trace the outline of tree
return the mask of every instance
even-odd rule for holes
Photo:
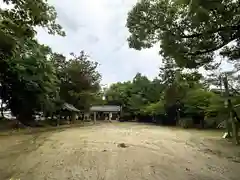
[[[191,114],[196,114],[201,113],[205,114],[206,113],[206,109],[209,108],[210,104],[210,102],[211,98],[215,95],[213,92],[207,91],[203,89],[198,88],[198,89],[189,90],[186,95],[185,99],[183,100],[185,109],[185,112]],[[212,107],[213,109],[213,106]]]
[[[152,109],[147,107],[151,104],[157,103],[160,99],[162,95],[163,86],[160,82],[160,80],[156,78],[152,81],[151,81],[145,76],[139,73],[138,72],[132,81],[131,81],[120,83],[112,84],[108,90],[107,88],[106,95],[106,100],[108,104],[119,105],[121,105],[123,110],[124,114],[127,114],[132,117],[144,115],[151,113],[149,111],[144,109]]]
[[[20,1],[10,0],[3,0],[4,5],[9,5],[7,9],[0,8],[0,35],[1,39],[0,48],[0,74],[1,98],[8,108],[10,108],[13,114],[17,116],[22,123],[27,123],[28,120],[32,119],[36,111],[43,111],[47,109],[53,109],[53,102],[58,91],[56,88],[57,80],[55,73],[55,69],[49,57],[51,54],[51,48],[41,45],[34,39],[36,32],[34,27],[40,27],[47,28],[50,34],[58,34],[63,36],[65,35],[60,25],[56,23],[56,17],[57,15],[53,7],[48,4],[45,0],[24,0]]]
[[[152,116],[164,114],[165,112],[165,105],[163,101],[157,101],[159,102],[149,104],[146,106],[145,107],[143,110],[144,113],[149,114]]]
[[[229,0],[225,1],[221,1],[201,0],[197,1],[189,0],[179,0],[175,1],[163,0],[140,0],[128,14],[127,26],[131,35],[128,40],[130,47],[137,49],[152,47],[155,43],[160,42],[161,54],[165,57],[170,57],[174,59],[179,67],[195,68],[197,67],[204,66],[207,68],[215,68],[219,66],[219,62],[215,62],[215,53],[218,52],[225,57],[237,64],[237,60],[240,56],[239,52],[240,48],[240,19],[239,15],[240,11],[239,6],[240,2],[239,0],[233,1]]]
[[[13,5],[5,9],[1,9],[0,14],[0,36],[2,40],[0,44],[0,51],[2,55],[11,54],[14,49],[18,48],[25,39],[26,38],[33,38],[37,32],[33,29],[38,26],[42,27],[47,28],[50,34],[54,34],[65,35],[60,25],[56,23],[56,19],[57,15],[55,9],[51,6],[44,0],[23,0],[19,1],[15,0],[3,0],[4,5]]]
[[[160,71],[159,75],[160,81],[164,88],[163,90],[164,92],[164,98],[167,106],[171,106],[175,104],[178,101],[180,101],[185,98],[186,94],[190,89],[198,87],[201,88],[204,86],[201,82],[203,78],[201,74],[196,71],[188,71],[182,68],[177,67],[177,66],[173,59],[169,58],[164,58],[164,63],[162,67],[160,67]]]
[[[1,99],[6,102],[11,111],[22,123],[27,124],[30,120],[34,119],[33,115],[37,112],[42,112],[47,109],[50,109],[56,96],[57,91],[57,81],[56,72],[51,62],[48,58],[51,54],[51,50],[48,46],[40,45],[37,41],[27,40],[18,55],[16,53],[15,57],[8,60],[9,69],[2,75],[2,88],[5,90],[2,94]]]
[[[163,115],[167,113],[167,116],[169,116],[169,120],[174,121],[176,120],[180,106],[184,104],[184,99],[186,99],[189,91],[193,90],[192,89],[201,91],[208,93],[208,91],[201,82],[202,76],[198,73],[194,71],[190,72],[182,72],[179,68],[175,68],[175,64],[170,64],[170,60],[169,63],[162,67],[161,66],[159,78],[155,78],[152,82],[144,76],[139,73],[138,72],[131,82],[128,82],[112,84],[106,92],[106,100],[108,104],[119,105],[123,106],[123,111],[129,113],[132,117],[136,116],[146,118],[149,116]],[[191,104],[193,107],[198,102],[194,101],[195,104]],[[205,95],[202,100],[207,98]]]
[[[0,35],[1,39],[0,48],[0,97],[11,111],[23,124],[30,125],[33,121],[37,113],[42,113],[46,116],[50,116],[58,114],[62,107],[63,103],[67,102],[83,110],[87,109],[96,101],[100,102],[100,84],[101,76],[97,70],[98,63],[89,60],[88,56],[82,51],[79,56],[71,53],[72,57],[68,61],[64,55],[55,53],[47,46],[39,44],[35,39],[36,32],[34,28],[39,27],[46,28],[50,34],[57,34],[63,36],[65,35],[60,25],[56,23],[56,19],[57,15],[53,7],[48,4],[46,0],[23,0],[19,1],[13,0],[5,0],[2,2],[10,6],[5,9],[0,9]]]
[[[62,60],[59,66],[60,67],[59,72],[59,77],[61,76],[60,92],[60,96],[62,100],[71,104],[72,104],[78,108],[83,110],[87,110],[94,101],[96,95],[100,89],[100,84],[101,76],[97,70],[96,69],[98,65],[98,63],[91,61],[86,54],[82,51],[79,56],[72,54],[72,58],[68,61],[64,61],[63,57]]]

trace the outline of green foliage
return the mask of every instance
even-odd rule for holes
[[[23,0],[19,1],[15,0],[4,0],[3,3],[11,7],[4,9],[0,9],[0,36],[2,40],[0,44],[0,53],[2,56],[16,52],[21,45],[22,42],[27,38],[33,38],[36,33],[34,29],[36,27],[42,27],[47,28],[50,34],[54,34],[65,35],[60,25],[56,23],[56,19],[57,15],[54,8],[48,4],[45,0]]]
[[[205,109],[206,113],[206,117],[207,116],[211,117],[213,114],[213,116],[217,114],[220,115],[228,114],[227,110],[224,106],[224,98],[217,94],[212,94],[209,100],[209,106]]]
[[[208,108],[213,108],[213,106],[211,103],[210,105],[212,97],[216,95],[215,94],[211,92],[198,88],[200,89],[197,89],[189,90],[186,95],[183,101],[185,109],[185,112],[191,114],[197,114],[202,112],[205,113]],[[212,105],[211,106],[211,107],[208,106]]]
[[[157,115],[165,113],[165,106],[169,107],[175,105],[177,101],[183,101],[186,97],[188,92],[193,88],[202,88],[202,84],[198,81],[203,77],[201,75],[195,72],[189,73],[184,73],[179,70],[171,69],[168,63],[167,68],[161,67],[160,78],[156,78],[152,81],[138,73],[131,82],[119,83],[113,84],[106,92],[107,102],[111,104],[117,104],[123,106],[123,110],[129,112],[133,115]]]
[[[184,0],[173,1],[163,0],[145,0],[139,1],[129,14],[127,25],[131,34],[129,38],[129,45],[135,49],[148,48],[160,41],[161,53],[164,58],[164,66],[160,68],[159,77],[151,80],[138,72],[132,81],[112,84],[106,91],[100,91],[100,84],[101,76],[97,70],[98,64],[94,62],[82,51],[79,55],[71,54],[71,58],[67,59],[64,55],[55,53],[47,46],[39,44],[35,39],[36,33],[34,29],[38,27],[47,28],[50,34],[65,35],[60,25],[56,23],[56,13],[53,7],[48,4],[46,0],[3,0],[5,4],[13,5],[10,9],[0,9],[0,97],[15,116],[25,124],[29,124],[36,114],[42,113],[46,116],[58,115],[63,103],[67,102],[81,110],[88,110],[92,104],[107,104],[122,105],[123,111],[132,116],[155,116],[172,113],[171,118],[175,118],[177,109],[182,105],[183,114],[203,114],[208,117],[216,116],[225,113],[224,100],[220,94],[210,91],[208,87],[215,84],[207,82],[199,72],[183,68],[195,68],[201,66],[216,68],[219,64],[212,64],[214,51],[219,50],[222,56],[227,57],[235,63],[235,67],[240,68],[236,60],[240,57],[239,52],[239,23],[239,1],[207,1],[200,0],[196,1]],[[239,88],[239,78],[232,74],[228,77],[232,89]],[[234,92],[231,97],[234,105],[240,103],[240,98]],[[231,41],[236,41],[231,47],[223,47]],[[105,94],[106,102],[102,99]]]
[[[14,58],[9,58],[6,62],[8,68],[2,72],[1,84],[3,90],[1,94],[1,99],[7,103],[12,112],[16,116],[25,116],[22,118],[32,118],[33,113],[37,111],[43,110],[43,105],[47,110],[51,107],[57,91],[57,81],[56,72],[51,62],[47,57],[51,54],[51,50],[47,47],[39,44],[33,40],[27,40],[24,44],[18,54],[15,54]]]
[[[183,72],[183,69],[177,67],[175,63],[174,63],[172,59],[167,59],[165,62],[164,66],[161,67],[159,76],[161,81],[164,85],[165,89],[164,90],[164,96],[165,102],[167,106],[171,106],[175,104],[177,101],[181,101],[187,96],[187,92],[192,89],[198,88],[202,88],[204,86],[201,82],[202,78],[203,79],[202,75],[195,71],[189,72]]]
[[[65,35],[60,25],[56,23],[56,19],[57,15],[53,7],[48,4],[46,0],[23,0],[19,1],[13,0],[4,0],[5,5],[9,5],[7,9],[0,8],[0,36],[1,40],[0,45],[0,98],[17,118],[23,123],[29,125],[32,119],[33,121],[36,114],[42,113],[46,116],[58,115],[64,101],[70,103],[80,109],[87,109],[95,101],[99,100],[99,93],[101,76],[96,69],[98,64],[89,60],[88,56],[82,51],[79,56],[72,54],[72,58],[68,61],[63,55],[55,53],[47,46],[39,44],[35,39],[35,28],[38,27],[46,28],[50,34],[57,34],[63,36]]]
[[[74,104],[77,108],[82,109],[88,109],[89,107],[93,102],[95,98],[95,94],[100,90],[100,88],[99,84],[101,79],[101,75],[97,72],[96,67],[97,69],[98,64],[89,60],[87,55],[82,51],[79,56],[72,54],[72,58],[68,61],[64,62],[63,68],[61,69],[60,70],[61,77],[60,94],[61,99],[71,104]]]
[[[16,116],[22,121],[27,121],[32,119],[35,112],[39,111],[43,112],[47,110],[50,111],[54,111],[55,107],[55,103],[58,93],[58,87],[57,89],[58,80],[56,74],[56,70],[52,63],[51,58],[50,59],[52,53],[49,47],[39,44],[34,38],[36,33],[34,29],[37,27],[47,28],[51,34],[65,35],[60,25],[56,24],[56,13],[53,7],[48,5],[48,3],[44,0],[23,0],[19,1],[13,0],[4,0],[2,5],[8,5],[6,9],[0,8],[0,36],[1,40],[0,45],[0,81],[1,91],[0,96],[3,101],[12,112]]]
[[[152,103],[148,105],[143,109],[143,113],[151,115],[151,116],[164,114],[165,112],[165,105],[163,101],[159,101],[155,103]]]
[[[167,0],[140,0],[128,14],[127,26],[131,34],[128,40],[130,47],[137,49],[152,47],[155,43],[160,42],[161,53],[164,57],[173,58],[179,67],[195,68],[197,67],[204,66],[207,68],[214,68],[218,67],[214,60],[214,53],[218,51],[222,56],[227,57],[236,64],[238,64],[237,60],[240,56],[239,52],[240,46],[240,17],[239,0],[234,1],[230,0],[223,1],[201,0],[196,1],[184,0],[171,1]],[[231,44],[231,46],[225,46],[232,42],[236,42]]]
[[[223,119],[218,117],[227,117],[227,110],[224,106],[224,98],[221,93],[210,90],[209,86],[214,85],[206,81],[201,74],[196,71],[190,71],[183,69],[177,67],[173,61],[168,60],[160,69],[159,78],[156,78],[152,81],[138,73],[133,79],[132,81],[120,83],[112,84],[109,89],[106,90],[106,100],[107,104],[121,105],[123,107],[123,111],[133,118],[134,116],[146,118],[150,116],[155,117],[152,119],[162,122],[162,121],[155,118],[166,117],[168,121],[176,121],[178,112],[176,112],[179,107],[182,118],[192,118],[197,117],[208,120],[210,118],[217,118],[211,124],[216,127],[216,125]],[[233,94],[232,99],[234,104],[238,103],[239,97]]]
[[[151,103],[156,103],[160,99],[162,91],[163,91],[163,87],[158,78],[151,81],[145,76],[143,76],[139,73],[138,72],[131,82],[118,83],[114,84],[108,89],[107,88],[106,95],[107,103],[110,104],[120,105],[124,108],[123,109],[124,112],[128,112],[133,115],[144,114],[144,110],[145,106]]]

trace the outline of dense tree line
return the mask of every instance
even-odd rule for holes
[[[210,91],[210,87],[214,87],[219,89],[223,89],[223,79],[229,78],[227,84],[231,84],[232,97],[224,97],[230,102],[229,106],[238,102],[238,95],[237,90],[239,86],[238,70],[239,68],[239,43],[240,36],[239,1],[221,1],[202,0],[198,1],[186,0],[179,0],[175,1],[165,0],[142,0],[137,2],[128,15],[127,24],[130,34],[128,41],[130,47],[139,50],[152,47],[155,43],[160,43],[160,53],[163,58],[164,67],[161,68],[159,78],[151,82],[145,77],[138,74],[132,82],[124,83],[119,83],[112,86],[107,94],[113,94],[124,89],[124,93],[120,93],[120,99],[126,99],[119,102],[134,115],[139,114],[157,114],[164,112],[176,116],[184,116],[188,114],[196,115],[204,117],[211,116],[215,116],[220,113],[228,114],[224,105],[224,100],[222,93]],[[230,72],[216,73],[224,60],[234,65],[234,69]],[[158,92],[153,101],[151,95],[155,96],[151,89],[155,81],[158,81],[158,87],[155,88]],[[204,68],[206,71],[204,78],[197,72],[200,67]],[[183,112],[174,113],[170,111],[171,107],[175,107],[175,111],[180,108]],[[145,91],[146,86],[149,88]]]
[[[183,118],[194,120],[198,124],[204,123],[211,127],[215,127],[227,117],[227,110],[224,106],[224,99],[223,94],[220,90],[220,86],[215,89],[209,87],[214,84],[213,83],[196,71],[186,72],[174,64],[174,62],[167,62],[160,70],[159,76],[152,81],[139,73],[131,81],[120,83],[112,84],[109,89],[106,90],[105,94],[107,103],[121,105],[123,110],[123,119],[127,120],[127,119],[131,120],[135,118],[140,121],[155,122],[165,124],[176,124]],[[232,98],[233,104],[239,104],[239,95],[232,93],[233,97]]]
[[[238,94],[239,84],[238,72],[239,66],[239,42],[240,36],[239,1],[219,1],[201,0],[197,1],[183,0],[172,1],[166,0],[140,0],[128,14],[127,25],[130,33],[129,46],[138,50],[151,47],[156,43],[160,43],[160,52],[163,58],[164,66],[160,68],[159,76],[152,81],[139,73],[134,77],[132,81],[112,84],[105,92],[106,102],[102,102],[102,95],[100,88],[101,75],[96,70],[98,64],[89,60],[88,56],[83,51],[76,55],[72,53],[70,58],[52,51],[50,47],[39,43],[36,39],[36,27],[45,28],[50,34],[55,35],[65,36],[65,33],[60,25],[56,23],[57,12],[44,0],[24,0],[20,1],[10,0],[5,0],[2,2],[10,8],[1,8],[0,15],[0,97],[18,120],[25,124],[33,122],[36,114],[41,113],[47,116],[52,116],[58,114],[62,106],[66,102],[81,110],[86,110],[93,104],[117,104],[122,106],[125,118],[151,119],[168,123],[176,123],[183,117],[206,119],[210,117],[221,117],[229,115],[224,105],[225,99],[233,105],[238,104],[239,100]],[[210,90],[213,86],[218,89],[223,89],[222,79],[227,76],[232,97],[228,96],[224,99],[221,92]],[[215,73],[223,60],[234,64],[234,70],[223,74]],[[208,74],[202,76],[198,71],[199,66],[206,69]],[[214,57],[221,56],[220,61]]]
[[[240,31],[240,15],[239,0],[219,0],[215,1],[209,0],[200,0],[196,1],[192,0],[178,0],[174,1],[168,0],[139,0],[128,14],[127,24],[130,34],[128,41],[130,47],[139,50],[152,47],[155,43],[160,43],[160,53],[167,62],[172,59],[179,68],[196,69],[201,67],[210,72],[211,76],[216,78],[211,78],[216,82],[224,82],[223,84],[226,91],[225,97],[227,101],[228,111],[232,124],[234,136],[237,138],[237,130],[240,122],[235,109],[234,108],[232,99],[229,95],[228,78],[234,81],[231,87],[235,91],[239,86]],[[220,68],[223,61],[233,64],[234,69],[229,72],[223,72],[216,74],[215,70]]]
[[[48,4],[45,0],[24,0],[20,1],[10,0],[4,0],[3,3],[9,7],[0,9],[0,34],[1,38],[0,47],[0,98],[6,105],[6,109],[10,109],[13,115],[24,124],[29,124],[33,122],[36,114],[41,113],[47,116],[51,116],[59,112],[63,103],[67,102],[82,110],[87,109],[90,105],[98,97],[94,94],[99,91],[101,76],[96,69],[98,64],[89,60],[88,56],[83,51],[76,55],[72,53],[69,60],[63,55],[53,52],[50,47],[40,44],[35,37],[36,33],[35,28],[40,27],[44,28],[51,34],[56,35],[65,36],[65,33],[60,25],[56,23],[57,14],[53,7]]]

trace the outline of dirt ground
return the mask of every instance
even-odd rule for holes
[[[0,136],[0,180],[16,179],[25,180],[65,180],[69,179],[74,180],[161,180],[240,180],[240,148],[220,138],[221,133],[217,132],[190,130],[185,130],[144,124],[128,123],[106,123],[96,126],[84,127],[65,129],[49,132],[39,133],[24,135]]]

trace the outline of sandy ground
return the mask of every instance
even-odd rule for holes
[[[184,130],[143,124],[127,123],[110,123],[96,126],[76,128],[55,131],[29,135],[16,135],[4,137],[0,137],[0,180],[10,179],[33,180],[65,180],[69,179],[84,180],[189,180],[240,180],[240,148],[219,139],[219,133],[205,132],[193,130],[188,131]]]

